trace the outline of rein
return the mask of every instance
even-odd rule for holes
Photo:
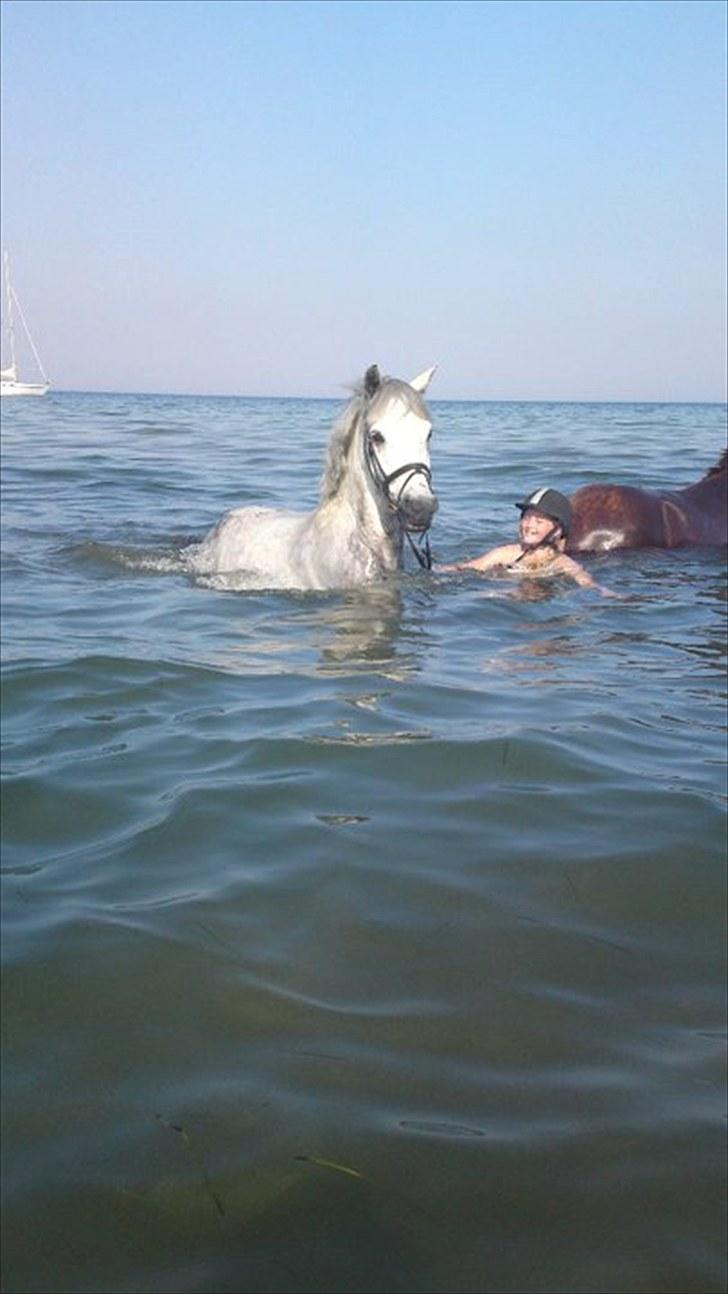
[[[408,463],[386,475],[369,435],[366,431],[364,441],[366,462],[375,485],[380,487],[389,506],[397,514],[411,549],[422,569],[431,570],[432,562],[428,531],[429,527],[414,532],[422,537],[420,545],[412,537],[411,528],[407,526],[402,513],[401,498],[404,491],[414,476],[422,474],[431,488],[432,470],[423,462]],[[406,473],[407,475],[394,496],[390,488],[393,482]]]
[[[430,570],[432,566],[432,558],[428,531],[429,527],[424,532],[416,532],[422,535],[423,541],[420,547],[413,539],[409,529],[403,527],[404,533],[409,543],[410,547],[422,569]]]

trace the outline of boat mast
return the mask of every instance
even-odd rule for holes
[[[44,382],[49,384],[49,380],[45,372],[36,347],[23,313],[22,308],[13,288],[10,291],[13,302],[18,312],[26,335]]]
[[[3,257],[4,265],[4,278],[6,297],[6,326],[9,337],[11,365],[3,371],[14,379],[16,375],[16,362],[13,311],[13,297],[10,285],[8,252],[6,250]]]

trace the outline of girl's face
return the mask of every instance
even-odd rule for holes
[[[551,518],[533,508],[529,508],[522,515],[519,530],[521,541],[530,546],[536,545],[543,541],[555,528],[560,535],[558,524]]]

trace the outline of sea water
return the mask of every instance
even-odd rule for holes
[[[211,588],[187,574],[179,555],[230,507],[248,502],[311,508],[337,401],[63,394],[3,405],[4,1292],[411,1292],[712,1292],[724,1288],[725,563],[721,551],[651,551],[586,558],[589,570],[618,596],[607,599],[562,580],[533,582],[413,570],[366,589],[310,594]],[[515,536],[515,501],[544,483],[566,491],[600,479],[671,489],[702,477],[725,445],[724,406],[434,403],[433,475],[441,506],[431,534],[436,561],[460,560]]]

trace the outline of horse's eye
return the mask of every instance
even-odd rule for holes
[[[371,443],[375,445],[382,445],[384,442],[384,437],[382,433],[376,430],[371,430],[369,439]]]

